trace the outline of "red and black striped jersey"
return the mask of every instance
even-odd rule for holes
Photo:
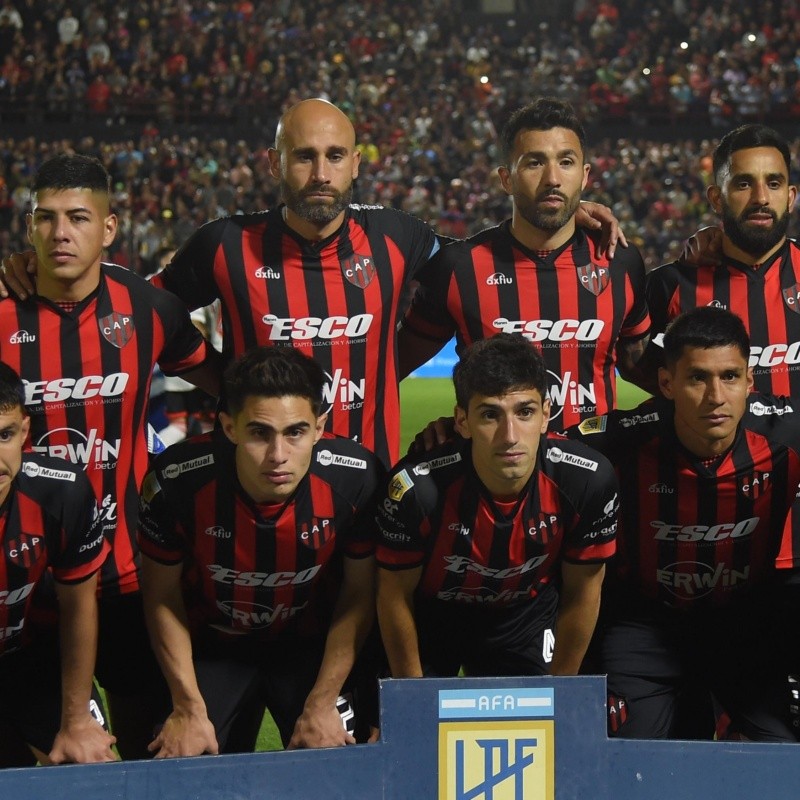
[[[0,304],[0,358],[18,371],[25,383],[27,408],[31,418],[31,446],[34,451],[59,457],[83,466],[98,498],[105,536],[112,542],[112,551],[101,572],[101,588],[105,595],[131,592],[138,588],[135,542],[139,489],[148,467],[147,422],[149,391],[153,368],[157,361],[165,372],[177,374],[201,365],[206,355],[205,342],[191,322],[186,308],[177,298],[150,285],[139,276],[116,265],[103,265],[99,288],[69,312],[46,300],[34,297],[22,303],[10,297]]]
[[[325,392],[329,431],[361,442],[389,465],[399,457],[399,397],[396,358],[396,331],[404,287],[439,246],[433,231],[424,223],[405,213],[380,207],[349,206],[341,229],[320,242],[306,241],[284,223],[281,207],[271,211],[220,219],[202,226],[153,280],[176,294],[191,308],[206,306],[218,297],[222,303],[223,353],[228,360],[258,345],[297,346],[320,363],[329,377]]]
[[[726,308],[743,318],[751,339],[750,365],[753,369],[755,390],[768,393],[800,395],[800,248],[793,240],[788,240],[771,260],[756,268],[728,259],[716,267],[696,267],[676,262],[664,265],[649,273],[647,281],[647,297],[653,324],[652,331],[654,337],[664,332],[668,322],[683,312],[699,306],[710,305]]]
[[[56,580],[66,583],[83,581],[99,569],[106,556],[108,547],[103,535],[95,496],[85,474],[78,468],[61,460],[24,453],[20,471],[13,483],[8,498],[0,509],[0,542],[3,548],[0,563],[0,656],[24,646],[31,636],[30,621],[34,588],[50,567]]]
[[[326,631],[339,589],[343,556],[358,558],[371,556],[374,549],[374,496],[386,472],[376,457],[359,444],[339,437],[324,437],[315,445],[310,469],[286,503],[264,506],[254,503],[241,487],[236,476],[235,448],[220,431],[174,445],[156,458],[142,490],[139,539],[142,554],[165,564],[185,563],[183,577],[187,608],[194,625],[210,624],[224,631],[270,637],[285,631],[310,634]]]
[[[585,421],[567,433],[606,454],[617,469],[620,487],[618,575],[645,596],[681,610],[727,605],[773,579],[778,558],[788,567],[800,564],[800,553],[785,522],[800,482],[800,455],[788,442],[800,443],[800,421],[787,411],[787,405],[771,397],[754,394],[731,448],[719,462],[709,466],[685,449],[674,432],[674,407],[665,400],[651,400],[630,411],[619,411]]]
[[[616,406],[616,346],[621,339],[639,339],[648,333],[650,324],[645,299],[645,276],[643,262],[636,248],[619,249],[612,263],[599,253],[597,241],[579,230],[565,245],[542,258],[512,237],[509,221],[443,248],[420,277],[420,286],[402,324],[419,335],[445,343],[455,333],[459,354],[467,345],[500,332],[521,333],[540,347],[547,365],[551,408],[551,429],[557,430]]]
[[[506,605],[534,598],[548,584],[559,585],[561,561],[587,563],[604,562],[614,554],[617,506],[617,485],[613,468],[601,454],[552,433],[542,440],[533,477],[515,502],[504,504],[493,499],[478,477],[472,464],[469,442],[453,442],[422,456],[405,458],[392,470],[377,516],[379,530],[376,557],[380,566],[387,569],[423,568],[417,592],[421,597],[466,603]]]

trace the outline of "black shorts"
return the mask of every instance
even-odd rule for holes
[[[325,638],[282,636],[273,641],[260,640],[250,636],[227,635],[209,631],[194,646],[195,671],[199,688],[206,704],[208,716],[214,727],[221,752],[253,752],[265,709],[269,709],[285,747],[289,742],[308,695],[316,680],[324,650]],[[377,725],[377,698],[378,676],[383,663],[376,629],[368,640],[342,691],[338,706],[345,726],[360,741],[366,741],[370,725]]]
[[[18,651],[0,657],[0,724],[9,734],[45,753],[49,753],[61,724],[61,676],[58,643],[54,636],[40,639]],[[90,710],[96,720],[108,730],[105,710],[98,689],[93,684]]]
[[[556,588],[549,585],[533,600],[495,608],[452,601],[422,600],[415,601],[415,617],[423,671],[426,676],[456,676],[461,668],[470,676],[547,675],[554,645],[555,622],[559,598]]]
[[[113,597],[101,597],[99,601],[98,650],[95,674],[99,683],[106,691],[123,696],[148,695],[152,697],[163,697],[167,690],[166,685],[151,646],[145,622],[141,593],[137,592]]]
[[[739,603],[733,608],[686,612],[676,611],[635,596],[616,604],[617,610],[606,622],[599,640],[600,667],[608,674],[609,712],[609,734],[628,738],[670,738],[676,735],[676,711],[689,698],[691,703],[708,703],[701,695],[712,696],[730,717],[736,730],[753,741],[796,741],[789,719],[787,678],[788,661],[782,647],[778,622],[768,599],[755,599]],[[708,727],[713,730],[713,720],[709,717]]]

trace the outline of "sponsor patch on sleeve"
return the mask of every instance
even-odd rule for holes
[[[161,487],[156,476],[155,472],[151,472],[146,475],[143,483],[141,492],[142,498],[145,503],[150,503],[155,496],[161,491]]]
[[[587,435],[605,432],[607,425],[607,416],[595,416],[584,420],[577,426],[581,434]]]
[[[389,488],[389,497],[398,502],[403,496],[414,484],[407,471],[403,469],[396,475],[391,480]]]

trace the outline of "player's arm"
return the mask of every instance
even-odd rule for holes
[[[704,266],[715,266],[721,263],[723,252],[723,231],[719,227],[707,226],[700,229],[687,240],[680,257],[681,262],[697,267]]]
[[[182,564],[162,564],[142,554],[142,569],[141,580],[145,615],[153,649],[169,687],[173,708],[162,729],[148,748],[158,758],[199,755],[205,753],[218,753],[218,746],[213,726],[208,718],[205,704],[197,684],[192,657],[192,649],[186,613],[181,590]]]
[[[555,647],[550,669],[551,675],[577,675],[595,628],[599,612],[601,591],[605,569],[605,564],[575,564],[562,561],[560,598],[556,622]]]
[[[605,255],[611,260],[614,256],[617,244],[627,247],[627,241],[620,227],[619,222],[609,207],[601,204],[587,201],[581,201],[575,215],[575,221],[577,226],[590,230],[601,230],[600,253]]]
[[[420,335],[403,323],[399,330],[397,338],[398,346],[398,373],[401,380],[435,356],[449,340],[449,336],[436,338]]]
[[[622,378],[643,388],[640,382],[643,378],[639,370],[639,366],[649,343],[649,334],[635,339],[620,339],[616,348],[616,358],[618,370]]]
[[[355,743],[355,738],[345,730],[336,705],[342,687],[352,668],[375,618],[375,562],[373,556],[358,559],[345,557],[343,581],[326,641],[323,659],[315,682],[305,702],[303,712],[296,722],[288,748],[341,746]]]
[[[18,253],[14,253],[4,258],[0,265],[0,297],[5,298],[11,293],[23,300],[35,293],[35,282],[38,265],[35,251],[31,249]]]
[[[51,764],[104,762],[117,759],[111,747],[116,741],[90,713],[90,704],[97,643],[97,607],[96,596],[97,572],[87,579],[73,583],[55,582],[58,600],[62,690],[62,707],[60,728],[47,759]]]
[[[201,365],[184,373],[179,376],[191,383],[213,397],[219,397],[223,369],[221,356],[210,343],[206,341],[207,356]]]
[[[377,577],[377,610],[381,634],[389,662],[391,674],[394,678],[409,677],[423,677],[416,626],[414,618],[414,594],[422,574],[422,567],[409,569],[391,570],[379,567]]]

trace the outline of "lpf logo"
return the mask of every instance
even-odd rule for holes
[[[553,689],[542,689],[486,691],[479,690],[448,690],[439,692],[439,800],[527,800],[531,798],[554,800],[554,752]]]

